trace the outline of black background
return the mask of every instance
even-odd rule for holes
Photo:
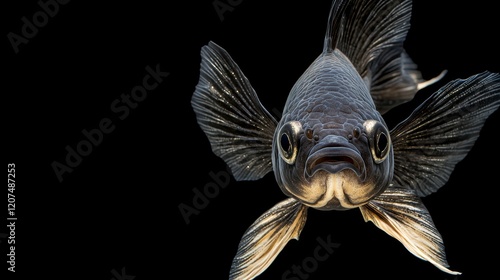
[[[242,233],[256,218],[285,197],[277,187],[272,173],[257,182],[236,182],[233,178],[186,224],[178,205],[193,205],[194,189],[203,191],[205,185],[215,182],[210,173],[227,174],[225,163],[211,152],[209,142],[197,124],[189,102],[199,76],[200,48],[212,40],[227,50],[249,79],[266,109],[281,111],[290,88],[321,51],[331,1],[301,2],[232,1],[234,10],[224,12],[222,21],[210,1],[141,1],[109,3],[74,1],[59,6],[59,10],[16,54],[8,38],[9,31],[21,36],[24,16],[30,20],[41,9],[37,1],[10,1],[2,7],[4,56],[3,67],[4,147],[7,163],[16,163],[16,273],[6,273],[25,279],[30,275],[53,279],[111,279],[122,273],[136,279],[226,279]],[[481,279],[493,276],[497,270],[498,232],[495,228],[498,210],[498,140],[494,137],[500,118],[498,110],[486,123],[476,144],[467,157],[458,164],[448,183],[436,193],[423,199],[443,237],[450,268],[464,273],[456,278],[413,256],[397,241],[362,219],[358,210],[339,212],[322,212],[311,209],[299,241],[292,240],[259,279],[281,279],[285,272],[312,255],[318,244],[317,237],[342,244],[309,275],[309,279]],[[404,46],[426,78],[432,78],[447,68],[448,73],[441,82],[419,92],[414,100],[387,113],[387,122],[392,126],[400,121],[429,94],[452,79],[465,78],[485,70],[500,72],[498,32],[498,14],[493,2],[479,0],[463,5],[449,1],[419,1],[414,4],[412,26]],[[111,119],[115,128],[60,182],[51,165],[56,161],[64,164],[68,146],[75,148],[85,137],[81,131],[96,129],[104,118]],[[110,108],[112,102],[142,83],[148,65],[154,69],[158,64],[161,71],[171,73],[122,121]],[[1,239],[1,269],[6,272],[7,239]]]

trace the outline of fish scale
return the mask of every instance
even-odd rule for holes
[[[367,114],[374,111],[375,106],[367,88],[353,68],[347,68],[343,66],[347,63],[351,64],[345,60],[345,55],[320,55],[299,79],[291,90],[290,94],[284,109],[284,114],[290,112],[292,118],[300,119],[304,118],[305,113],[319,111],[332,116],[339,115],[348,115],[353,113],[358,114],[357,118],[368,118]],[[314,107],[323,105],[328,106],[328,110],[315,110]],[[289,100],[298,100],[298,102],[290,102]],[[368,111],[367,108],[374,108]]]

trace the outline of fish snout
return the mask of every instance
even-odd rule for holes
[[[366,167],[363,158],[357,148],[352,143],[348,142],[345,138],[336,136],[327,136],[320,142],[315,145],[311,150],[305,164],[305,177],[308,178],[312,177],[315,173],[321,170],[334,174],[346,169],[352,170],[363,182],[366,176]]]

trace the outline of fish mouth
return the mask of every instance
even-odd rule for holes
[[[341,143],[337,142],[330,142],[322,144],[317,144],[311,151],[305,163],[305,174],[307,177],[311,177],[317,172],[321,170],[334,174],[346,169],[350,169],[359,177],[364,177],[366,167],[363,158],[354,145],[347,143]]]

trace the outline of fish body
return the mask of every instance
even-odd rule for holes
[[[211,41],[201,49],[200,77],[191,101],[198,123],[209,139],[212,151],[226,162],[236,180],[257,180],[272,171],[286,198],[261,215],[245,232],[240,242],[229,273],[229,279],[254,279],[270,265],[289,240],[298,238],[306,222],[308,209],[327,210],[346,210],[358,208],[365,219],[398,240],[413,254],[449,274],[461,274],[449,269],[441,236],[436,228],[428,211],[420,198],[433,193],[446,183],[456,164],[465,157],[474,144],[485,121],[500,105],[500,74],[486,71],[467,78],[450,81],[418,106],[408,117],[390,130],[382,117],[388,110],[412,99],[419,90],[441,79],[444,73],[430,80],[424,80],[411,59],[404,50],[403,43],[409,28],[411,0],[336,0],[332,3],[322,52],[305,71],[290,91],[280,121],[276,120],[262,105],[250,83],[226,50]]]
[[[307,206],[323,210],[344,210],[359,207],[380,193],[384,191],[391,181],[393,172],[393,158],[388,129],[381,115],[377,110],[367,86],[347,57],[337,49],[323,52],[298,80],[292,89],[284,108],[283,114],[273,138],[273,168],[278,184],[286,195],[298,199]],[[287,149],[282,146],[289,147],[295,159],[287,160]],[[379,150],[378,155],[374,149]]]

